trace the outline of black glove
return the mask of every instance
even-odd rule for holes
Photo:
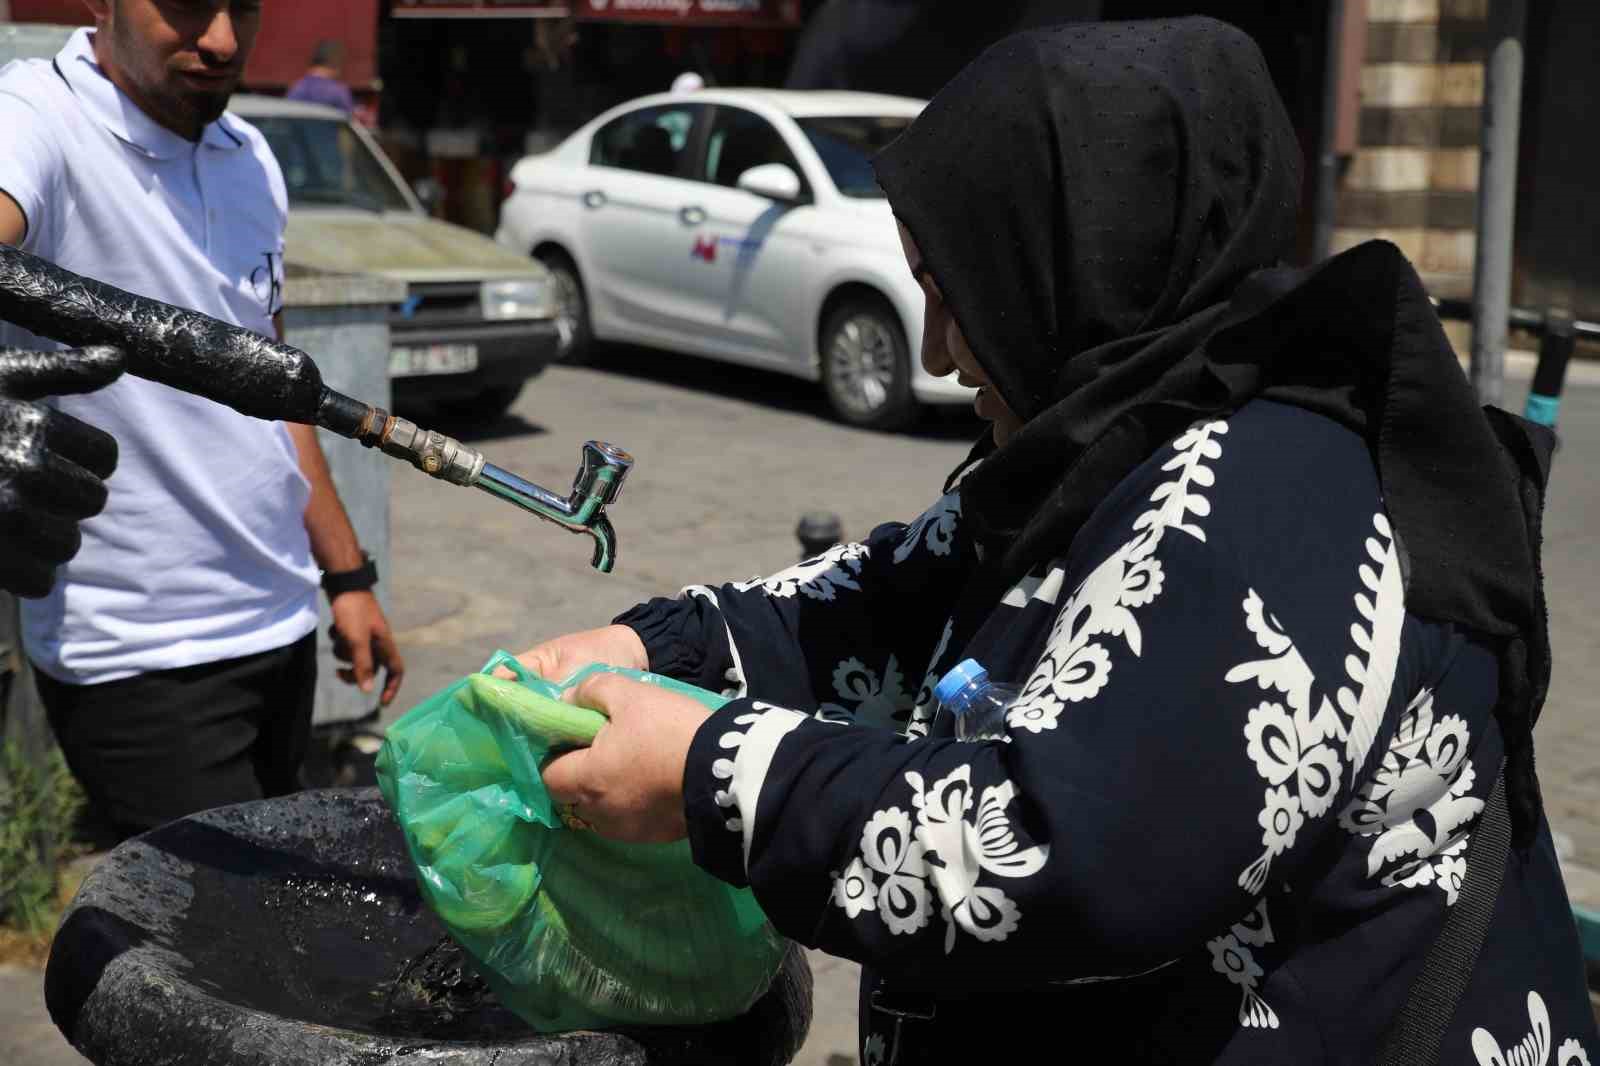
[[[26,597],[43,597],[53,587],[56,567],[74,557],[82,542],[78,522],[102,511],[108,494],[104,480],[110,476],[117,462],[117,443],[108,433],[36,401],[49,396],[91,392],[114,381],[124,370],[123,354],[115,348],[102,346],[73,350],[40,352],[0,349],[0,587]]]

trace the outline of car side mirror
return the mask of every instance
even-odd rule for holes
[[[441,183],[431,177],[424,177],[415,181],[412,187],[426,214],[433,215],[437,207],[444,200],[444,189]]]
[[[800,179],[792,168],[782,163],[770,163],[754,167],[743,172],[737,179],[737,187],[768,199],[788,203],[794,203],[802,200],[802,187]]]

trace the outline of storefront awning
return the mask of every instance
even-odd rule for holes
[[[557,18],[571,16],[589,22],[622,22],[691,27],[796,28],[801,24],[801,0],[564,0],[539,3],[528,0],[394,0],[393,15],[398,18]]]

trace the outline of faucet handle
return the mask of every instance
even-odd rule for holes
[[[599,506],[603,507],[614,501],[620,493],[623,482],[634,463],[633,457],[625,451],[607,442],[591,440],[583,444],[581,464],[574,483],[573,504],[580,506],[586,497],[598,497]]]

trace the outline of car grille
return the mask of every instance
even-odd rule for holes
[[[407,302],[390,306],[390,323],[393,328],[410,329],[425,327],[478,324],[483,321],[480,284],[476,282],[460,283],[414,283],[409,286]]]

